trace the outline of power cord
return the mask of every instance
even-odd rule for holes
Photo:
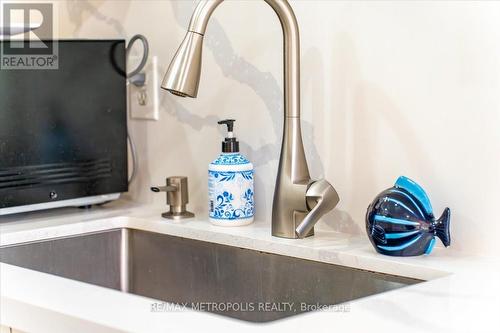
[[[144,35],[138,34],[132,37],[129,42],[126,48],[126,56],[127,62],[131,50],[134,43],[139,40],[143,43],[143,56],[139,64],[136,69],[128,73],[127,76],[128,82],[134,81],[134,77],[141,74],[141,72],[146,65],[149,54],[149,46],[147,38]],[[129,186],[134,180],[137,174],[138,164],[137,152],[135,144],[130,134],[130,132],[127,128],[127,138],[130,148],[131,155],[132,159],[132,171],[128,179]],[[142,74],[142,77],[138,79],[144,82],[145,78],[144,74]]]
[[[140,40],[142,42],[143,46],[143,56],[139,64],[136,69],[132,71],[127,74],[127,78],[130,78],[140,73],[141,71],[145,66],[146,65],[149,54],[149,46],[147,38],[144,35],[138,34],[132,37],[129,42],[126,48],[126,53],[127,61],[132,47],[136,41]]]

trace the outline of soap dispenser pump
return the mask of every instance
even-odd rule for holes
[[[254,214],[254,183],[253,185],[254,173],[253,164],[239,152],[239,143],[233,133],[235,119],[227,119],[218,122],[218,124],[227,126],[227,136],[222,143],[222,152],[214,161],[209,164],[208,177],[209,203],[209,217],[212,224],[223,226],[240,226],[249,224],[253,222]]]

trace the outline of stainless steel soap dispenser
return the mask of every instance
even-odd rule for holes
[[[233,133],[235,119],[227,119],[218,122],[217,124],[226,125],[228,132],[227,136],[222,143],[222,152],[214,161],[209,164],[208,175],[209,207],[209,217],[212,224],[223,226],[240,226],[252,223],[254,218],[254,173],[253,164],[239,152],[239,143]]]

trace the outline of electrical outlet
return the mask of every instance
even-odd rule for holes
[[[145,73],[145,84],[139,87],[130,82],[128,84],[129,105],[131,118],[135,119],[152,120],[159,120],[159,88],[160,90],[158,67],[158,56],[152,56],[141,73]]]

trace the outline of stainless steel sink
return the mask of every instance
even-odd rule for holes
[[[266,322],[308,311],[320,305],[333,305],[421,282],[420,280],[388,275],[234,247],[132,229],[116,229],[106,231],[0,247],[0,261],[6,263],[126,292],[146,296],[162,301],[177,303],[253,322]],[[152,311],[165,309],[162,303],[152,304]],[[230,305],[237,310],[229,310]]]

